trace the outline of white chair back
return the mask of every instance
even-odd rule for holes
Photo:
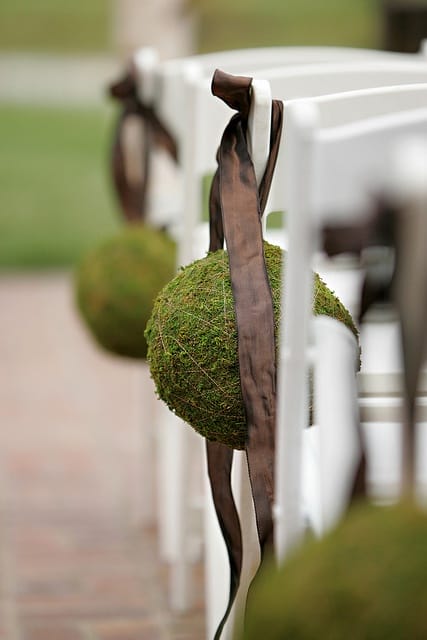
[[[393,101],[387,100],[389,114],[332,127],[321,127],[321,111],[315,101],[296,101],[287,107],[287,143],[286,152],[288,161],[286,180],[289,217],[289,244],[286,275],[284,279],[283,304],[287,312],[283,317],[279,385],[279,408],[277,466],[277,498],[279,518],[277,529],[277,548],[280,559],[300,534],[302,525],[300,508],[301,484],[300,470],[302,433],[307,424],[307,393],[304,381],[310,363],[321,344],[314,338],[311,305],[312,279],[311,270],[322,223],[328,220],[348,220],[364,211],[373,188],[385,184],[387,173],[385,159],[390,156],[396,141],[407,135],[427,136],[427,109],[393,113]],[[323,449],[330,452],[340,447],[342,434],[351,433],[351,429],[338,429],[332,433],[320,426],[320,438],[324,439]],[[346,503],[343,495],[340,506],[324,516],[323,527],[327,528],[335,522]],[[329,466],[319,483],[325,490],[325,482],[330,482],[334,469]],[[333,403],[333,382],[329,380]],[[329,393],[324,383],[321,393]],[[348,439],[344,438],[344,445],[348,450]],[[293,468],[293,475],[289,471],[289,463]],[[317,365],[323,361],[316,358]],[[358,454],[354,448],[353,458]]]
[[[159,63],[152,50],[142,49],[136,55],[136,61],[140,69],[142,99],[155,99],[159,116],[168,123],[175,135],[186,137],[187,133],[182,115],[185,111],[186,103],[182,81],[183,77],[210,78],[217,67],[231,74],[239,74],[245,69],[254,74],[259,70],[277,67],[359,61],[382,60],[407,63],[423,60],[423,54],[404,54],[371,49],[339,47],[326,47],[306,46],[284,47],[276,46],[222,51],[169,60]]]
[[[185,144],[184,172],[185,188],[185,202],[183,206],[183,241],[185,245],[182,255],[183,262],[202,256],[206,250],[206,228],[201,242],[199,238],[202,233],[197,225],[200,221],[202,206],[202,182],[205,176],[213,173],[216,165],[215,152],[224,128],[230,117],[230,110],[219,100],[213,101],[210,86],[210,79],[189,78],[185,89],[188,99],[188,106],[185,111],[188,122],[188,130],[193,132],[187,136]],[[422,61],[410,62],[382,60],[375,61],[367,60],[344,63],[327,63],[320,65],[302,65],[270,68],[257,73],[257,79],[267,80],[270,84],[272,96],[279,99],[290,100],[347,91],[393,85],[427,83],[427,63]],[[273,185],[268,207],[269,211],[280,209],[281,194],[275,195],[275,189]],[[253,147],[256,153],[262,154],[266,136],[264,131],[262,139],[259,144],[254,142]],[[240,75],[251,75],[251,72],[242,70]],[[262,166],[263,162],[260,157],[256,162]]]
[[[340,65],[345,76],[343,65],[373,63],[371,86],[375,86],[375,68],[375,64],[399,65],[402,72],[405,66],[415,64],[413,82],[420,82],[417,64],[427,64],[425,57],[420,54],[400,54],[376,50],[335,47],[271,47],[219,52],[161,62],[153,48],[143,48],[135,54],[135,65],[138,72],[140,97],[145,104],[154,104],[156,113],[177,140],[181,166],[187,167],[192,161],[205,163],[199,155],[199,160],[192,160],[199,154],[216,147],[229,115],[229,110],[217,100],[212,104],[210,92],[210,79],[215,68],[220,68],[232,74],[252,75],[261,69],[284,68],[305,67],[305,72],[289,78],[289,98],[307,96],[305,87],[310,86],[310,95],[329,93],[359,87],[356,77],[352,86],[352,78],[341,79],[341,87],[322,85],[323,77],[321,73],[316,87],[317,71],[326,64]],[[165,177],[161,174],[160,184],[167,182],[170,188],[152,190],[148,219],[155,224],[175,224],[182,210],[188,211],[189,221],[193,218],[191,211],[193,206],[191,193],[192,177],[184,174],[184,186],[182,182],[182,173],[171,169],[162,156],[161,166]],[[192,95],[191,85],[200,81],[206,79],[204,96]],[[281,81],[282,73],[280,69],[273,83]],[[210,156],[210,172],[215,161],[209,150]],[[395,84],[390,74],[388,84]],[[259,77],[265,77],[264,72],[259,72]],[[203,113],[209,116],[207,122],[204,118]],[[302,92],[297,88],[302,85]]]

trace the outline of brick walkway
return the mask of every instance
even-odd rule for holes
[[[4,275],[0,277],[0,574],[0,640],[201,640],[204,636],[201,567],[195,567],[200,584],[199,600],[191,612],[182,616],[172,615],[167,604],[167,568],[159,563],[155,528],[141,526],[144,507],[140,490],[142,414],[140,387],[142,376],[141,365],[106,356],[91,344],[74,311],[70,279],[64,273],[26,276]]]

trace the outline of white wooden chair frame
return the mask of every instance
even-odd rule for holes
[[[321,111],[315,101],[297,101],[288,106],[287,150],[289,161],[286,183],[289,190],[289,247],[287,269],[284,280],[283,303],[290,311],[283,317],[279,385],[279,399],[278,443],[276,468],[277,488],[277,552],[280,560],[299,538],[302,530],[301,507],[301,476],[300,471],[302,434],[307,422],[306,395],[301,381],[313,356],[320,344],[313,336],[313,323],[310,304],[312,282],[309,269],[319,242],[319,236],[322,223],[338,212],[343,220],[365,210],[372,186],[384,184],[385,180],[383,161],[391,151],[391,145],[406,134],[417,133],[427,136],[427,109],[393,112],[393,102],[384,103],[383,116],[375,110],[374,117],[333,127],[321,127]],[[345,494],[330,514],[324,514],[323,529],[327,529],[335,523],[346,503]],[[323,431],[323,420],[320,429],[320,437],[325,439],[321,450],[334,449],[337,432]],[[354,443],[344,439],[344,449],[353,451],[353,460],[357,453]],[[325,479],[327,475],[325,468],[319,475],[320,486],[325,490]],[[333,467],[329,459],[327,468],[330,478]],[[323,392],[328,398],[328,391],[323,384]],[[347,473],[351,474],[351,467],[347,464]],[[335,187],[339,174],[339,188]]]
[[[184,167],[185,195],[187,202],[186,209],[190,220],[189,227],[195,229],[194,214],[196,210],[192,208],[193,196],[195,205],[197,199],[197,211],[199,211],[200,202],[199,193],[199,172],[195,170],[194,159],[200,151],[193,147],[197,138],[194,133],[198,126],[199,120],[203,122],[206,113],[203,106],[203,97],[199,103],[197,93],[200,89],[196,89],[196,96],[191,97],[188,92],[201,85],[203,73],[197,65],[197,59],[187,59],[178,82],[184,88],[180,95],[182,99],[186,101],[187,107],[183,110],[187,115],[187,120],[179,136],[183,143],[182,163]],[[165,543],[166,547],[170,545],[167,553],[174,562],[179,562],[176,557],[177,550],[182,562],[181,569],[176,571],[174,583],[172,603],[176,609],[185,609],[189,603],[188,591],[185,587],[186,564],[188,560],[182,552],[184,541],[187,537],[185,529],[178,523],[182,522],[182,504],[185,492],[185,482],[176,484],[177,496],[175,500],[168,500],[164,493],[162,501],[169,505],[169,519],[175,523],[175,533],[182,531],[181,535],[174,536],[175,543]],[[168,108],[174,103],[165,98],[165,87],[172,91],[173,83],[164,85],[159,79],[162,75],[162,65],[158,66],[153,57],[147,65],[141,64],[140,68],[142,81],[141,86],[143,93],[143,99],[153,101],[159,109],[159,115],[165,116]],[[186,466],[183,461],[189,446],[182,443],[178,445],[176,441],[170,448],[174,459],[168,458],[171,464],[177,464],[181,469]],[[193,256],[193,245],[185,247],[183,243],[180,243],[180,262],[187,262],[190,258],[190,251]],[[176,107],[171,122],[167,121],[173,131],[173,122],[177,123],[177,114],[179,114],[177,128],[178,133],[183,122],[182,111]],[[214,56],[209,63],[213,66],[222,66],[226,68],[226,57]],[[354,51],[349,53],[349,59],[353,56],[360,57],[367,61],[370,56],[369,52]],[[232,71],[239,71],[238,53],[234,52],[235,58],[228,68]],[[222,123],[226,122],[230,114],[221,105],[219,109],[222,113]],[[405,63],[400,56],[393,58],[397,63],[406,64],[406,59],[411,58],[411,66],[414,56],[404,57]],[[385,55],[381,52],[372,52],[372,56],[389,60],[389,54]],[[262,133],[254,132],[254,138],[263,139],[265,144],[266,130]],[[293,61],[294,65],[303,48],[295,48]],[[167,63],[165,63],[164,70],[165,75],[177,73],[176,69],[171,71],[172,64],[167,72]],[[161,482],[164,477],[164,469],[168,466],[171,474],[176,475],[167,462],[161,473]],[[254,155],[258,153],[261,143],[256,143],[254,147]],[[261,106],[263,93],[262,87],[259,91],[259,103]],[[342,54],[342,50],[334,50],[333,55]],[[255,82],[254,89],[254,96],[258,90],[258,86]],[[218,146],[218,138],[215,138],[214,147]],[[180,450],[182,446],[182,458],[177,454]],[[163,99],[156,97],[158,90]],[[177,434],[180,428],[175,426],[174,430]],[[208,94],[204,87],[203,92],[204,97]],[[319,53],[312,50],[313,57]],[[244,61],[249,65],[249,56]],[[212,157],[214,149],[210,146]],[[209,126],[209,130],[213,131],[214,127]],[[262,162],[258,171],[262,171]],[[185,438],[188,436],[178,436],[178,438]],[[413,73],[419,73],[416,68]],[[267,103],[264,102],[264,112]],[[194,113],[198,115],[194,120]],[[266,64],[263,57],[262,63]],[[205,133],[207,128],[203,127]],[[159,86],[164,88],[159,90]],[[256,127],[256,123],[251,126]],[[420,66],[419,71],[422,72]]]

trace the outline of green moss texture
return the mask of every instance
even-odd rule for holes
[[[422,640],[427,638],[427,616],[424,609],[427,599],[427,514],[408,503],[390,507],[378,507],[363,505],[355,507],[337,529],[320,541],[303,546],[285,565],[282,570],[266,569],[254,585],[247,611],[243,640],[319,640]]]
[[[160,293],[155,303],[152,315],[147,325],[148,359],[158,394],[174,412],[206,438],[213,441],[219,441],[233,448],[243,449],[246,438],[246,424],[241,394],[237,350],[237,336],[227,252],[217,251],[183,269]],[[331,315],[340,320],[357,333],[349,314],[337,298],[316,275],[314,305],[315,313]],[[266,265],[272,291],[277,336],[280,318],[280,291],[282,252],[280,248],[264,243]]]
[[[123,231],[100,246],[85,257],[76,272],[76,296],[78,307],[91,333],[99,345],[117,355],[145,359],[147,352],[147,345],[144,335],[144,330],[151,313],[154,300],[161,289],[176,273],[176,251],[174,243],[164,232],[143,225],[130,225]]]

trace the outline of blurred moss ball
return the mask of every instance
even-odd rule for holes
[[[427,638],[427,616],[425,610],[427,599],[427,514],[409,502],[391,507],[378,507],[362,505],[353,508],[343,522],[330,534],[323,539],[304,546],[278,572],[271,567],[262,574],[254,587],[248,606],[243,640],[280,640],[287,638],[294,640],[399,640],[421,640]]]
[[[154,300],[161,289],[176,273],[176,251],[175,244],[164,232],[139,224],[127,226],[124,231],[104,243],[85,257],[77,270],[76,279],[76,296],[78,307],[91,333],[99,344],[112,353],[127,357],[145,359],[147,352],[147,345],[144,335],[145,326],[151,313]]]
[[[148,346],[148,359],[152,376],[159,396],[180,417],[208,440],[221,442],[236,449],[244,448],[246,437],[246,424],[240,386],[237,346],[237,335],[227,253],[221,250],[212,253],[186,267],[166,285],[157,298],[146,331]],[[332,316],[343,322],[356,334],[356,330],[349,313],[337,298],[316,275],[314,312]],[[279,328],[281,267],[283,252],[279,247],[264,243],[265,260],[273,298],[276,336]]]

